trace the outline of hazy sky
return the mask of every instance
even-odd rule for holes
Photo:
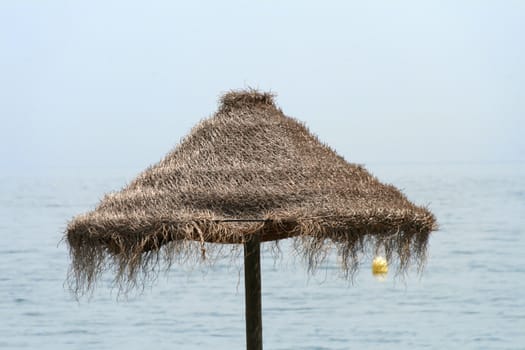
[[[251,86],[277,93],[277,102],[285,113],[306,122],[312,131],[350,161],[359,163],[413,161],[525,161],[525,1],[224,1],[84,1],[0,0],[0,169],[4,172],[44,171],[52,167],[91,168],[123,167],[141,169],[158,160],[180,140],[197,121],[215,112],[218,97],[223,91]]]

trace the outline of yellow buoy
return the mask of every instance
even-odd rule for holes
[[[378,256],[373,259],[372,266],[372,271],[373,275],[386,275],[388,271],[388,264],[385,258],[381,257],[382,256]]]

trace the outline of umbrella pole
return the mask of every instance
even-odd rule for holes
[[[261,302],[261,284],[260,261],[260,239],[258,235],[254,234],[244,244],[245,293],[246,338],[247,350],[262,350],[262,325]]]

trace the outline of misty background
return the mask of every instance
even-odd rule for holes
[[[395,162],[525,162],[525,2],[521,1],[256,1],[24,1],[0,1],[0,168],[3,174],[45,173],[49,171],[103,171],[124,168],[132,174],[161,159],[200,120],[214,113],[219,95],[227,90],[251,87],[276,93],[276,101],[286,114],[304,121],[310,129],[349,161],[365,164]]]

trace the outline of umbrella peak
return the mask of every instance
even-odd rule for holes
[[[260,107],[262,106],[275,107],[274,99],[275,95],[269,92],[260,92],[255,89],[248,89],[244,90],[232,90],[228,92],[223,94],[220,98],[220,110],[239,108]]]

